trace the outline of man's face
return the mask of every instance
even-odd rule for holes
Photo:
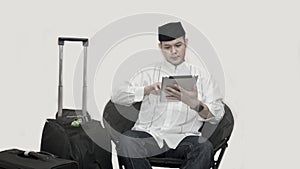
[[[162,41],[160,44],[159,42],[159,46],[166,60],[170,63],[176,66],[177,65],[181,64],[185,59],[185,55],[187,44],[187,39],[184,39],[184,37],[180,37],[171,41]]]

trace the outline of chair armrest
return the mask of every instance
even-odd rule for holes
[[[227,138],[226,138],[222,140],[220,144],[216,145],[214,148],[214,153],[215,153],[220,149],[225,148],[223,147],[228,147],[228,142],[227,144],[228,140]]]

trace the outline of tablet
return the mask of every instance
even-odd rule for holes
[[[166,87],[172,87],[176,84],[177,84],[183,88],[187,90],[192,90],[197,81],[198,76],[186,75],[182,75],[180,76],[175,76],[163,77],[162,80],[161,91],[161,95],[160,99],[162,102],[169,101],[173,101],[175,100],[171,100],[166,97],[167,95],[166,91]]]

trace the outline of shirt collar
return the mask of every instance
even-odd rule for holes
[[[188,67],[187,62],[185,61],[178,65],[176,65],[176,66],[170,63],[166,60],[164,60],[163,65],[165,68],[166,69],[172,72],[174,72],[176,70],[182,70],[184,68]]]

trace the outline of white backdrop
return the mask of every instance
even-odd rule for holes
[[[1,81],[0,86],[1,116],[0,131],[1,135],[0,144],[0,150],[11,148],[18,148],[32,150],[39,150],[42,128],[46,118],[53,117],[56,110],[57,96],[58,58],[57,37],[63,35],[86,37],[91,37],[102,28],[116,20],[126,16],[148,12],[154,12],[172,15],[183,19],[192,24],[204,33],[216,49],[225,74],[226,101],[233,110],[236,122],[235,128],[227,151],[221,164],[222,169],[284,168],[295,168],[299,148],[298,144],[300,140],[296,130],[299,126],[298,122],[299,114],[300,59],[299,52],[300,27],[299,18],[300,14],[298,1],[261,1],[255,0],[246,2],[230,0],[225,2],[204,2],[162,1],[154,0],[147,2],[135,0],[119,2],[115,1],[57,1],[11,0],[0,4],[0,35],[1,39],[0,44],[1,53],[0,70]],[[81,51],[79,45],[71,45],[66,47],[65,74],[65,86],[70,88],[65,91],[65,104],[68,108],[73,105],[72,87],[74,68]],[[109,96],[109,89],[97,99],[101,110]]]

